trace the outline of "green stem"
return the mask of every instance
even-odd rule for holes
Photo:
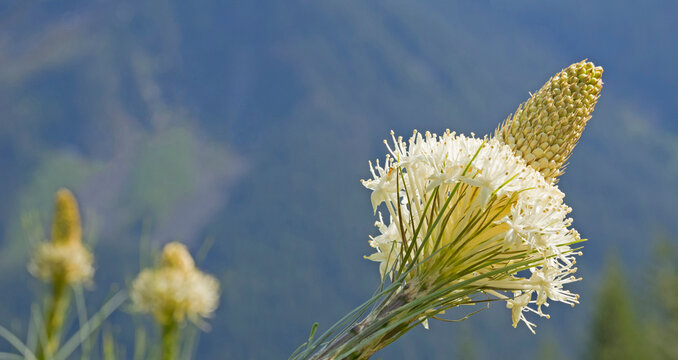
[[[403,329],[407,328],[407,323],[401,325],[389,332],[368,342],[363,342],[385,326],[382,322],[387,318],[391,316],[395,310],[408,302],[408,295],[402,290],[397,290],[399,291],[379,306],[363,320],[356,324],[343,335],[330,343],[320,351],[311,357],[315,360],[341,359],[360,360],[369,359],[372,355],[404,334]],[[349,344],[350,343],[364,343],[360,348],[348,354],[345,353]]]
[[[169,323],[162,326],[162,360],[176,360],[177,358],[179,339],[179,325],[176,321],[172,320]]]
[[[60,340],[60,335],[69,299],[67,293],[68,287],[66,282],[61,279],[56,279],[53,283],[52,294],[45,318],[45,336],[44,340],[39,347],[37,356],[38,360],[50,359],[58,348]]]

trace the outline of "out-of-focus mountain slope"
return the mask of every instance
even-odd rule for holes
[[[102,289],[137,270],[135,254],[142,232],[156,243],[176,239],[188,241],[196,251],[199,240],[211,235],[216,240],[204,266],[220,276],[225,293],[211,331],[200,339],[203,358],[281,358],[304,340],[314,320],[326,327],[369,295],[379,279],[376,265],[361,258],[371,251],[367,243],[374,219],[367,192],[357,180],[370,176],[366,162],[386,154],[382,141],[392,129],[406,137],[413,129],[488,134],[551,75],[585,56],[605,67],[603,96],[560,184],[574,210],[575,226],[588,238],[582,263],[583,291],[592,287],[601,256],[611,247],[619,248],[630,267],[638,266],[648,248],[648,233],[657,228],[676,233],[678,162],[674,104],[678,70],[667,66],[676,55],[663,28],[672,26],[663,15],[620,2],[611,10],[606,5],[575,2],[555,6],[532,1],[510,6],[487,2],[460,2],[260,1],[254,2],[102,1],[68,6],[40,4],[26,9],[6,26],[0,46],[0,102],[7,111],[0,123],[0,167],[7,170],[0,182],[10,195],[0,206],[0,224],[7,274],[23,273],[26,245],[21,243],[20,213],[38,209],[47,223],[52,191],[63,185],[74,187],[84,206],[96,215]],[[584,305],[573,310],[555,307],[551,320],[540,319],[540,335],[510,328],[510,314],[500,306],[471,320],[479,342],[497,344],[478,351],[481,358],[509,350],[518,358],[531,355],[541,337],[583,332],[588,310],[584,293]],[[455,350],[454,325],[434,324],[435,331],[416,330],[384,352],[386,358],[448,358]],[[623,39],[616,34],[629,20],[658,36],[639,38],[631,29]],[[3,319],[20,307],[12,302]],[[0,285],[17,286],[9,275]]]

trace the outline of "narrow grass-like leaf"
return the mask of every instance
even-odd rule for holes
[[[36,360],[34,353],[17,337],[10,331],[1,325],[0,326],[0,337],[4,338],[8,342],[22,355],[29,360]]]
[[[141,326],[137,326],[135,332],[134,360],[143,360],[146,353],[146,333],[145,329]]]
[[[205,259],[207,255],[214,244],[215,240],[214,237],[208,236],[210,237],[206,237],[198,249],[194,258],[196,264],[200,264]]]
[[[122,305],[127,298],[127,294],[121,290],[110,298],[92,318],[85,323],[85,326],[80,329],[67,341],[64,344],[54,356],[54,360],[64,360],[68,358],[78,346],[82,345],[82,339],[88,338],[103,322],[107,318],[119,307]]]
[[[25,358],[20,355],[11,353],[1,352],[0,353],[0,360],[22,360]]]
[[[41,324],[37,318],[40,313],[40,307],[35,303],[31,305],[31,310],[29,316],[29,322],[28,326],[27,335],[26,345],[31,351],[35,352],[37,347],[38,340],[40,328],[42,328]]]
[[[82,287],[83,286],[77,285],[73,287],[74,295],[79,324],[80,329],[84,329],[87,325],[87,318],[88,318],[84,294]],[[92,336],[87,338],[81,338],[82,343],[81,358],[83,360],[90,359],[90,356],[93,345]],[[86,331],[86,330],[82,333],[83,337]]]

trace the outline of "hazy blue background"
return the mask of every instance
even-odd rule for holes
[[[377,265],[361,258],[371,252],[367,236],[376,232],[368,192],[358,181],[369,176],[367,161],[384,155],[389,130],[408,137],[413,129],[488,134],[553,74],[584,57],[605,68],[603,95],[560,183],[578,229],[588,239],[579,272],[585,280],[572,287],[582,295],[580,306],[553,305],[551,320],[537,319],[537,336],[522,327],[511,329],[510,312],[500,304],[462,324],[432,323],[430,332],[418,328],[380,354],[387,359],[447,359],[472,346],[479,358],[522,358],[532,356],[541,343],[556,342],[563,354],[581,356],[605,257],[618,253],[632,288],[642,282],[657,234],[675,238],[678,233],[678,40],[678,1],[569,1],[558,4],[540,1],[206,1],[156,0],[110,1],[3,1],[0,9],[0,324],[24,333],[31,299],[45,289],[25,271],[29,248],[21,218],[35,212],[47,227],[54,193],[62,185],[73,189],[82,205],[85,225],[97,259],[96,285],[89,291],[91,309],[114,287],[124,286],[139,269],[139,241],[146,235],[155,246],[171,240],[185,241],[194,253],[207,238],[215,242],[201,266],[221,279],[224,294],[211,331],[200,338],[198,359],[285,359],[306,337],[313,321],[325,328],[369,296],[379,281]],[[123,312],[114,316],[109,327],[131,354],[129,316]]]

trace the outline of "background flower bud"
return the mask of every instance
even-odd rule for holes
[[[52,226],[52,237],[51,239],[54,244],[73,244],[82,242],[82,233],[80,217],[77,202],[72,192],[68,189],[62,188],[56,193]]]

